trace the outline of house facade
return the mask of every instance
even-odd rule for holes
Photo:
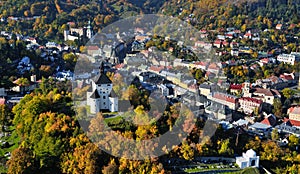
[[[290,121],[291,120],[300,121],[300,106],[295,106],[297,107],[292,107],[288,109],[287,113],[288,113]]]
[[[292,53],[290,54],[282,54],[278,55],[277,60],[280,62],[284,62],[282,63],[294,65],[295,63],[299,61],[300,55],[296,53]]]
[[[245,113],[250,114],[254,112],[256,108],[257,110],[258,108],[259,113],[261,111],[261,107],[263,102],[262,100],[254,99],[256,98],[246,97],[241,97],[243,98],[239,98],[238,103],[239,101],[239,108]]]

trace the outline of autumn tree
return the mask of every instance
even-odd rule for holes
[[[280,100],[281,99],[276,99],[278,98],[274,99],[273,107],[273,111],[274,115],[278,116],[276,117],[281,117],[282,115],[282,104]]]
[[[20,147],[16,149],[12,152],[12,154],[11,159],[7,162],[8,168],[8,174],[16,174],[20,173],[29,174],[35,171],[37,172],[36,168],[35,167],[35,160],[33,154],[33,152],[28,148]]]
[[[5,130],[5,126],[9,121],[11,119],[12,115],[10,110],[6,104],[1,104],[0,107],[0,119],[1,131],[4,132]]]
[[[284,88],[282,91],[283,94],[285,98],[290,99],[291,99],[291,98],[295,93],[295,91],[289,88]]]
[[[116,174],[120,173],[118,171],[118,166],[116,164],[114,159],[113,159],[109,162],[108,166],[105,166],[102,171],[103,174]]]
[[[279,136],[278,129],[276,128],[272,130],[271,134],[271,138],[274,142],[275,141],[279,140]]]
[[[66,63],[66,68],[70,70],[73,70],[75,67],[75,65],[77,61],[78,57],[73,53],[66,53],[68,54],[65,54],[64,53],[63,58]]]
[[[264,160],[273,161],[271,162],[276,162],[281,159],[282,156],[283,158],[284,152],[275,142],[271,141],[268,141],[263,143],[262,144],[261,159]]]
[[[299,145],[299,138],[295,135],[290,135],[289,138],[289,144],[288,144],[290,148],[295,149],[297,145],[298,147]]]

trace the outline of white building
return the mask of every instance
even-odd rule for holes
[[[159,90],[160,89],[163,96],[169,96],[170,92],[168,87],[166,85],[162,84],[158,85]]]
[[[90,21],[88,22],[88,26],[83,28],[72,28],[71,26],[69,30],[65,30],[64,33],[64,39],[65,41],[69,40],[74,41],[74,40],[78,40],[80,37],[81,36],[85,35],[88,39],[91,39],[93,36],[93,32]]]
[[[284,63],[293,65],[297,62],[298,62],[300,58],[300,54],[295,52],[290,53],[292,54],[282,54],[278,55],[277,59],[279,62],[283,62]]]
[[[93,115],[101,111],[119,112],[118,111],[118,98],[112,87],[113,87],[112,82],[104,73],[103,66],[103,62],[100,69],[100,74],[93,80],[92,81],[92,92],[88,92],[87,95],[87,105],[90,106],[90,111]]]
[[[236,157],[236,162],[238,166],[242,169],[249,167],[259,167],[259,156],[256,156],[256,152],[253,150],[251,149],[249,150],[240,157]]]

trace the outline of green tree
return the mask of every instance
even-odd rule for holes
[[[276,115],[278,117],[282,117],[282,104],[280,100],[281,99],[276,98],[275,100],[274,98],[273,107],[273,111],[274,115]]]
[[[272,141],[267,141],[262,144],[263,151],[261,151],[261,159],[263,160],[267,160],[272,162],[276,162],[281,159],[282,156],[283,158],[284,153],[282,149],[277,145],[278,144]]]
[[[282,91],[283,94],[285,98],[290,99],[291,99],[291,98],[295,93],[295,91],[289,88],[284,88]]]
[[[219,155],[224,156],[228,156],[233,155],[233,149],[230,148],[230,140],[228,139],[224,139],[226,140],[222,140],[218,143],[220,147],[218,151]]]
[[[299,146],[299,138],[295,135],[290,135],[289,138],[289,144],[288,144],[290,148],[296,149],[294,148],[297,146]]]
[[[275,141],[279,140],[279,136],[278,129],[276,128],[272,130],[271,134],[271,138],[274,142]]]
[[[4,104],[0,105],[0,119],[1,129],[3,133],[5,130],[5,125],[7,125],[7,124],[11,118],[12,115],[10,110],[9,109],[7,105]]]
[[[194,157],[194,149],[192,149],[190,145],[189,145],[187,141],[184,141],[180,147],[180,151],[182,155],[182,157],[186,160],[192,160]]]

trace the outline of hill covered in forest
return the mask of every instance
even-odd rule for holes
[[[209,0],[202,0],[198,1],[194,0],[119,0],[51,0],[47,1],[41,0],[12,0],[8,1],[2,1],[0,7],[0,15],[1,19],[0,30],[12,31],[22,34],[27,34],[33,36],[38,36],[42,39],[59,41],[63,41],[63,31],[67,26],[67,22],[73,22],[80,27],[85,26],[89,20],[92,21],[94,31],[98,31],[105,26],[119,19],[140,14],[158,13],[175,16],[189,21],[198,28],[213,29],[232,27],[241,28],[244,24],[246,28],[257,27],[262,29],[274,27],[277,23],[289,23],[298,24],[300,21],[300,0],[245,0],[235,1],[223,0],[219,1]]]

